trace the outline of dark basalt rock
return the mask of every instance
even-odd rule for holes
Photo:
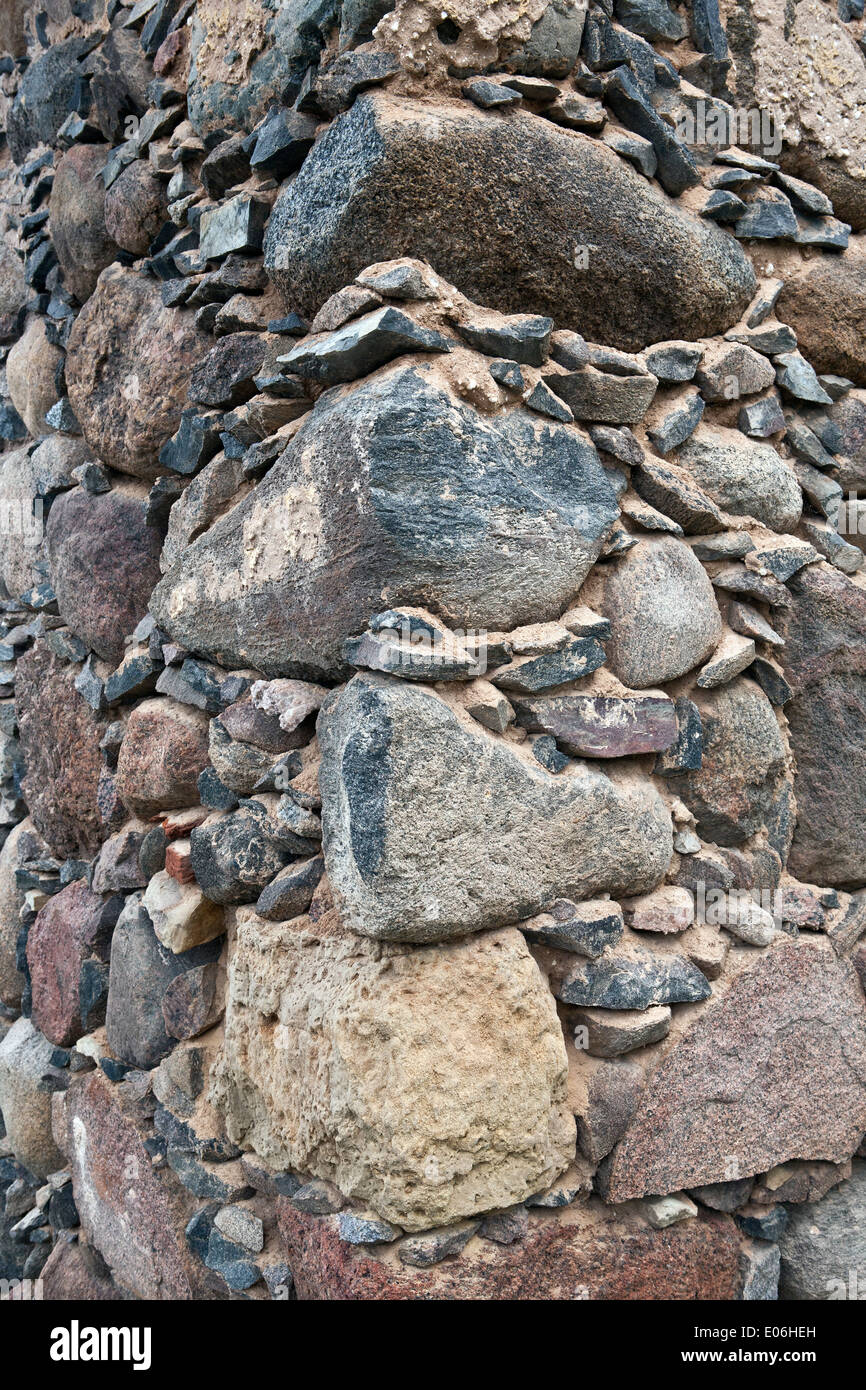
[[[266,237],[267,268],[289,307],[310,314],[368,264],[406,254],[441,268],[472,299],[503,311],[544,314],[593,338],[628,348],[677,337],[699,337],[732,326],[754,292],[754,275],[744,255],[728,236],[660,198],[644,179],[602,144],[517,111],[505,119],[465,104],[437,106],[434,123],[429,108],[410,100],[390,101],[367,93],[316,143],[295,180],[277,199]],[[575,267],[577,226],[581,242],[593,246],[590,276]],[[479,256],[479,228],[484,228],[484,254]]]
[[[401,364],[350,392],[323,396],[285,453],[254,492],[184,552],[153,593],[152,612],[174,639],[230,666],[252,666],[266,675],[316,676],[344,673],[343,641],[365,628],[370,616],[398,603],[434,608],[453,627],[507,631],[521,623],[548,620],[564,610],[586,574],[618,512],[612,488],[587,437],[518,409],[493,419],[482,417],[450,394],[427,369]],[[299,485],[295,462],[303,449],[308,481]],[[342,559],[349,545],[358,559],[348,570]]]

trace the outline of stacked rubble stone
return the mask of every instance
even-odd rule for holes
[[[0,1115],[0,1285],[13,1299],[37,1279],[44,1299],[827,1299],[866,1272],[866,571],[866,56],[862,0],[777,1],[522,0],[510,7],[447,1],[12,0],[0,16],[0,579]],[[745,111],[774,117],[759,141],[718,139]]]

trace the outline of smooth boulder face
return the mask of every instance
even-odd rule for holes
[[[749,516],[778,532],[792,532],[799,522],[802,506],[802,495],[796,475],[771,445],[746,440],[740,431],[701,425],[678,452],[677,462],[691,473],[698,484],[722,509],[737,515]]]
[[[818,1202],[787,1205],[788,1223],[780,1238],[781,1263],[780,1294],[786,1300],[862,1299],[864,1232],[866,1228],[866,1162],[854,1160],[850,1177],[835,1187]],[[852,1281],[852,1270],[857,1272],[857,1286]]]
[[[160,811],[189,806],[198,803],[198,777],[208,764],[208,719],[202,711],[166,698],[154,698],[142,701],[129,716],[117,763],[117,791],[130,813],[145,818],[156,815]]]
[[[17,662],[16,713],[23,756],[27,771],[21,787],[34,823],[55,856],[61,859],[76,853],[89,859],[109,832],[101,821],[97,801],[97,791],[102,763],[99,745],[107,724],[96,716],[74,688],[74,680],[80,668],[59,660],[40,640]]]
[[[618,513],[615,496],[592,444],[582,432],[519,408],[490,419],[455,398],[433,366],[398,364],[350,389],[321,401],[286,452],[255,491],[184,551],[154,591],[151,607],[158,621],[175,639],[229,666],[252,666],[268,675],[344,675],[343,642],[385,608],[398,603],[430,608],[456,627],[502,630],[559,616],[580,586]]]
[[[146,160],[136,160],[126,167],[112,184],[105,195],[105,225],[108,234],[119,247],[139,256],[144,256],[167,217],[167,200],[164,181],[159,178]]]
[[[103,463],[121,472],[152,480],[159,470],[158,453],[178,427],[192,370],[211,346],[211,340],[195,328],[192,313],[163,306],[158,281],[116,266],[102,273],[96,288],[76,320],[70,336],[66,364],[66,377],[70,401],[89,445]]]
[[[810,264],[803,273],[787,281],[779,300],[779,313],[797,332],[800,348],[817,371],[845,376],[860,386],[866,386],[866,336],[862,327],[866,321],[866,259],[822,258]],[[866,226],[866,180],[863,180],[864,222]]]
[[[323,755],[320,773],[324,856],[331,887],[352,930],[387,940],[440,941],[532,916],[556,898],[588,899],[603,892],[629,896],[652,890],[664,876],[672,850],[670,815],[652,784],[623,772],[610,777],[581,762],[556,776],[543,769],[529,751],[499,738],[428,690],[381,676],[358,676],[324,707],[317,726]]]
[[[631,688],[642,689],[679,677],[708,659],[722,636],[722,622],[710,580],[699,560],[687,545],[673,538],[640,540],[623,558],[611,565],[605,583],[602,608],[611,625],[611,638],[606,644],[609,663],[618,678]]]
[[[224,1051],[214,1095],[225,1114],[229,1137],[254,1149],[276,1168],[289,1167],[334,1181],[345,1194],[369,1205],[380,1216],[408,1230],[419,1230],[520,1201],[549,1185],[574,1157],[576,1127],[566,1104],[566,1054],[553,1000],[519,932],[506,929],[442,948],[413,949],[379,945],[343,931],[334,911],[313,925],[303,916],[290,923],[269,923],[242,908],[231,965]],[[373,1041],[388,1037],[385,1049]]]
[[[65,153],[57,165],[50,201],[50,233],[62,272],[64,286],[82,303],[94,290],[100,272],[115,259],[117,247],[106,227],[105,214],[106,195],[102,175],[106,152],[101,145],[74,145]]]
[[[866,1002],[851,963],[838,959],[828,942],[805,935],[794,941],[783,937],[767,952],[738,951],[737,971],[700,1010],[683,1033],[662,1047],[663,1057],[650,1076],[635,1114],[614,1154],[609,1173],[609,1201],[679,1190],[762,1172],[794,1158],[844,1162],[856,1148],[866,1123]]]
[[[764,825],[771,825],[788,789],[785,744],[770,701],[753,681],[741,678],[712,691],[693,693],[702,721],[702,767],[671,779],[671,785],[697,818],[698,834],[704,839],[725,846],[741,844]]]
[[[61,495],[52,506],[46,530],[49,571],[62,618],[101,658],[118,665],[124,654],[124,639],[147,612],[150,593],[159,576],[160,533],[145,523],[146,487],[125,483],[97,496],[78,487]]]
[[[46,331],[46,320],[40,317],[33,317],[21,337],[11,347],[6,363],[6,373],[9,396],[31,435],[38,438],[49,431],[45,416],[58,399],[56,371],[64,356],[59,348],[49,341]]]
[[[866,818],[866,784],[862,773],[866,754],[866,592],[837,570],[824,564],[807,568],[789,582],[794,599],[790,608],[776,613],[776,627],[786,641],[779,658],[794,695],[785,708],[796,769],[794,782],[797,816],[790,861],[792,872],[806,882],[861,886],[866,880],[866,846],[861,835],[851,831]]]
[[[550,314],[561,328],[575,328],[588,338],[630,349],[673,338],[695,338],[730,328],[748,302],[756,284],[751,266],[735,241],[672,203],[610,150],[584,136],[518,111],[504,118],[466,104],[430,106],[377,94],[361,96],[315,145],[294,182],[277,199],[266,236],[266,264],[289,306],[309,315],[368,264],[406,254],[427,261],[473,300],[503,311]],[[589,270],[575,267],[589,246]]]
[[[52,1136],[51,1119],[51,1090],[39,1088],[40,1078],[51,1068],[54,1047],[33,1025],[29,1019],[21,1017],[13,1024],[0,1042],[0,1106],[10,1146],[16,1159],[39,1178],[63,1167],[63,1158]]]

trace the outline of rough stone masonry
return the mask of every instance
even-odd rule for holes
[[[866,1275],[866,403],[866,25],[862,0],[513,0],[136,0],[11,0],[0,16],[0,1283],[39,1279],[45,1300],[827,1300]]]

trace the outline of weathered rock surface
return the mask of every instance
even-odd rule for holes
[[[769,443],[748,443],[738,431],[700,424],[693,435],[679,449],[676,460],[692,474],[699,485],[723,509],[737,515],[748,515],[767,526],[781,532],[793,531],[798,523],[802,507],[802,496],[796,476]]]
[[[107,234],[118,247],[138,256],[144,256],[166,219],[167,205],[164,181],[159,179],[150,164],[144,160],[135,160],[124,169],[105,194],[104,217]]]
[[[91,891],[83,880],[76,880],[51,898],[39,913],[28,934],[27,957],[31,981],[34,1023],[50,1041],[67,1048],[83,1034],[100,1025],[104,1019],[111,935],[122,904],[120,894],[106,900]]]
[[[819,1202],[788,1206],[788,1223],[780,1239],[781,1263],[780,1292],[785,1300],[817,1300],[859,1298],[862,1294],[863,1232],[866,1221],[866,1161],[854,1160],[851,1177],[839,1184]],[[852,1271],[856,1272],[859,1293],[852,1284]]]
[[[145,524],[146,488],[127,482],[95,497],[79,487],[65,493],[53,503],[45,532],[51,580],[61,614],[70,627],[95,653],[116,666],[124,655],[124,639],[147,612],[150,593],[159,576],[160,536],[156,529]]]
[[[41,1178],[63,1167],[63,1158],[52,1136],[51,1119],[51,1091],[38,1086],[39,1079],[51,1068],[54,1046],[36,1030],[28,1018],[21,1017],[11,1026],[0,1044],[0,1107],[13,1154],[23,1166]]]
[[[131,271],[116,267],[104,271],[95,290],[77,318],[70,337],[65,369],[70,400],[88,443],[102,462],[119,471],[152,481],[158,470],[158,452],[178,427],[192,370],[208,349],[209,340],[195,328],[193,316],[187,311],[163,306],[157,283]]]
[[[117,792],[131,813],[145,818],[158,812],[195,804],[198,800],[197,779],[208,763],[208,720],[202,711],[170,699],[155,698],[142,701],[130,715],[117,763]]]
[[[153,592],[152,609],[159,623],[177,640],[231,666],[251,665],[269,675],[342,674],[342,640],[364,629],[370,617],[397,603],[429,608],[454,626],[503,630],[561,614],[588,571],[619,509],[592,443],[579,432],[520,409],[489,420],[456,399],[431,369],[397,364],[351,391],[324,398],[260,486],[186,550]]]
[[[6,363],[6,375],[9,393],[13,403],[31,435],[37,438],[48,432],[45,416],[58,399],[55,374],[63,356],[57,346],[49,341],[46,330],[46,321],[39,317],[32,317],[24,333],[11,347]]]
[[[147,1069],[154,1067],[175,1047],[177,1039],[167,1032],[163,1004],[170,986],[179,976],[214,962],[220,953],[218,943],[209,943],[176,955],[159,942],[138,893],[129,896],[116,924],[112,943],[105,1033],[113,1055],[131,1066]]]
[[[717,332],[733,324],[754,290],[753,272],[732,239],[674,206],[607,148],[584,136],[516,112],[506,120],[468,105],[425,105],[375,94],[362,96],[315,146],[296,179],[277,201],[265,241],[268,270],[290,306],[310,314],[368,264],[403,254],[426,260],[449,276],[468,296],[502,311],[550,314],[560,327],[572,327],[594,339],[631,349],[662,340]],[[575,269],[575,256],[587,244],[593,245],[591,273]],[[485,251],[478,255],[478,227],[485,229]]]
[[[791,871],[806,881],[861,885],[866,881],[866,853],[861,838],[850,831],[866,813],[866,789],[862,774],[866,722],[866,592],[830,565],[810,566],[789,581],[794,600],[790,608],[777,613],[776,626],[786,642],[778,657],[795,695],[786,707],[791,744],[796,761],[794,792],[797,804],[797,821],[791,853]]]
[[[241,909],[230,978],[224,1059],[217,1091],[231,1139],[251,1145],[273,1166],[296,1168],[336,1182],[344,1193],[367,1204],[380,1216],[408,1230],[421,1230],[494,1207],[510,1205],[547,1186],[568,1165],[575,1147],[573,1120],[565,1105],[566,1057],[553,1002],[520,933],[507,929],[441,948],[382,946],[344,932],[336,921],[268,923]],[[387,1050],[370,1044],[384,1028],[389,1037]],[[311,1025],[316,1027],[317,1044],[309,1047]]]
[[[787,18],[783,0],[773,0],[758,7],[750,0],[738,16],[733,0],[723,0],[722,12],[726,22],[734,65],[729,78],[731,90],[741,105],[774,110],[774,126],[787,141],[779,158],[788,172],[814,184],[832,199],[835,214],[861,230],[866,224],[866,184],[862,175],[866,138],[859,115],[866,96],[866,77],[854,33],[840,21],[843,7],[826,7],[817,0],[806,0]],[[855,16],[855,7],[845,13]]]
[[[526,1238],[509,1246],[495,1245],[475,1237],[457,1260],[447,1260],[429,1270],[410,1269],[400,1263],[340,1241],[335,1223],[299,1213],[286,1198],[279,1201],[280,1228],[295,1268],[299,1298],[334,1301],[449,1300],[694,1300],[735,1298],[740,1287],[737,1234],[731,1218],[713,1213],[664,1231],[654,1231],[630,1211],[615,1215],[595,1199],[551,1215],[532,1213]]]
[[[34,827],[31,819],[27,817],[12,828],[0,850],[0,1001],[11,1008],[18,1008],[25,981],[23,974],[18,968],[17,944],[21,925],[20,915],[24,900],[23,892],[16,882],[16,871],[27,860],[45,853],[46,847]]]
[[[607,1195],[611,1201],[723,1181],[734,1167],[738,1177],[760,1172],[794,1157],[841,1162],[854,1151],[866,1120],[866,1005],[852,966],[836,958],[829,943],[805,937],[782,941],[758,957],[746,953],[738,973],[696,1016],[679,1038],[672,1040],[650,1078],[632,1122],[614,1152]]]
[[[17,662],[16,713],[22,749],[27,769],[22,787],[34,824],[53,852],[62,859],[70,854],[93,855],[108,832],[103,826],[96,801],[101,765],[99,743],[106,726],[79,697],[73,685],[78,669],[52,655],[43,641],[38,643]]]
[[[632,895],[654,888],[665,873],[671,850],[670,817],[654,789],[627,773],[608,776],[580,762],[558,775],[548,773],[525,751],[485,731],[460,709],[452,709],[434,694],[387,677],[360,675],[323,709],[320,719],[323,848],[330,884],[353,930],[391,940],[438,941],[535,914],[557,897],[588,898],[603,892]]]
[[[823,258],[811,265],[800,275],[788,280],[779,300],[779,312],[796,331],[801,348],[817,371],[844,375],[861,386],[866,386],[866,347],[863,340],[862,325],[866,316],[866,260],[827,260]],[[866,180],[862,180],[863,216],[866,226]]]
[[[697,830],[703,839],[722,845],[739,845],[764,824],[770,824],[787,784],[785,743],[769,700],[756,684],[744,677],[712,691],[694,691],[694,699],[701,716],[703,743],[701,768],[683,773],[671,783],[697,819]]]
[[[82,304],[93,292],[100,272],[115,259],[117,247],[106,227],[105,212],[106,192],[101,174],[106,158],[102,146],[78,144],[68,150],[57,164],[50,202],[50,232],[60,265],[65,286]]]
[[[82,1230],[89,1244],[99,1251],[119,1285],[140,1300],[185,1300],[216,1296],[202,1264],[193,1257],[184,1238],[184,1228],[195,1210],[195,1202],[173,1178],[155,1168],[144,1142],[149,1132],[121,1107],[115,1090],[100,1072],[78,1079],[66,1096],[67,1153]]]
[[[616,675],[627,685],[639,690],[679,676],[708,659],[722,635],[722,622],[709,579],[702,565],[686,545],[672,538],[642,540],[612,567],[605,585],[602,610],[611,623],[611,637],[606,646],[609,662]]]

